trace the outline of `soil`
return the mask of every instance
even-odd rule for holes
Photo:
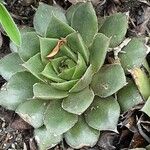
[[[150,118],[145,114],[139,111],[143,104],[139,104],[139,105],[135,107],[121,115],[118,124],[118,134],[113,132],[108,131],[102,132],[99,140],[96,146],[92,148],[85,147],[80,150],[118,150],[122,149],[126,150],[134,148],[144,148],[150,144]],[[129,12],[129,28],[126,36],[150,36],[150,1],[146,0],[92,0],[98,17],[111,14],[115,12]],[[0,150],[38,150],[37,146],[33,136],[33,128],[27,123],[21,119],[18,115],[13,112],[0,107]],[[35,11],[38,6],[39,2],[44,2],[51,5],[53,4],[53,0],[5,0],[6,6],[9,11],[14,19],[18,26],[33,26],[33,18]],[[10,52],[9,43],[9,39],[5,35],[2,29],[0,27],[0,58],[1,58]],[[66,0],[55,0],[56,3],[65,9],[69,7],[74,0],[69,0],[70,2]],[[73,150],[64,141],[54,148],[54,150]],[[0,87],[6,82],[0,75]],[[147,59],[150,60],[150,56],[148,54]]]

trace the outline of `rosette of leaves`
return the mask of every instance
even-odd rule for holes
[[[8,82],[2,88],[0,94],[0,104],[8,109],[15,110],[21,117],[35,128],[34,135],[40,150],[44,150],[55,146],[64,138],[69,145],[74,148],[80,148],[84,146],[94,146],[98,140],[101,131],[106,130],[117,131],[117,124],[120,113],[120,105],[125,110],[144,100],[139,93],[139,99],[127,107],[115,96],[117,92],[121,95],[121,92],[127,85],[125,72],[134,72],[133,68],[142,66],[146,56],[146,48],[141,39],[133,39],[122,49],[127,52],[118,54],[120,62],[115,60],[108,63],[109,58],[105,59],[110,47],[112,50],[124,41],[128,25],[128,19],[126,14],[118,13],[103,19],[99,24],[91,2],[86,2],[77,4],[72,6],[65,12],[57,6],[49,6],[40,2],[34,18],[34,28],[26,29],[22,30],[22,42],[20,48],[11,43],[12,53],[4,57],[0,62],[0,73]],[[138,88],[134,88],[132,93],[142,91],[139,85]],[[132,58],[138,57],[138,60]],[[127,92],[122,92],[124,95]],[[133,83],[135,87],[137,85]]]

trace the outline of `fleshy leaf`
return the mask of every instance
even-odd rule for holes
[[[150,96],[141,110],[142,111],[148,115],[150,118]]]
[[[18,52],[21,58],[25,61],[29,60],[30,58],[39,52],[40,52],[40,47],[39,38],[35,32],[26,32],[22,34],[22,42],[19,49],[18,48]]]
[[[103,34],[99,33],[95,36],[95,37],[93,42],[91,46],[90,47],[90,63],[92,64],[95,71],[96,72],[100,69],[103,64],[105,60],[106,54],[109,47],[109,45],[110,39]]]
[[[75,93],[70,93],[68,97],[64,99],[62,105],[63,109],[64,109],[69,112],[75,114],[80,115],[89,107],[92,102],[94,98],[94,93],[91,89],[90,90],[88,86],[87,88],[86,88],[79,92]]]
[[[86,121],[88,124],[90,126],[95,129],[100,130],[107,130],[116,131],[117,129],[117,125],[120,113],[120,108],[118,103],[117,100],[112,97],[102,98],[96,96],[93,103],[92,104],[88,109],[86,113],[85,114]]]
[[[81,36],[78,32],[75,32],[71,34],[66,37],[68,47],[70,47],[77,55],[77,51],[78,52],[82,55],[85,60],[85,61],[88,65],[89,59],[89,54],[90,56],[89,51],[83,40]]]
[[[51,101],[46,111],[45,115],[44,124],[45,124],[47,129],[49,133],[55,135],[55,136],[60,135],[64,133],[74,126],[75,124],[78,120],[78,116],[67,112],[68,111],[63,110],[61,106],[62,101]]]
[[[62,135],[58,135],[58,136],[53,135],[46,131],[48,130],[43,126],[44,127],[39,128],[34,130],[34,133],[35,139],[39,148],[39,150],[46,150],[53,147],[59,143],[62,139]]]
[[[94,73],[92,65],[90,65],[87,69],[85,73],[79,80],[70,90],[69,92],[71,93],[74,92],[78,92],[82,90],[88,86],[89,86],[90,82],[91,83],[93,75],[94,75]]]
[[[43,71],[41,73],[42,75],[53,81],[58,82],[63,82],[66,80],[61,79],[56,73],[54,70],[52,65],[50,61],[45,67]]]
[[[40,44],[41,58],[43,62],[43,63],[47,64],[49,61],[47,57],[48,54],[54,49],[57,44],[59,40],[60,39],[50,38],[44,38],[40,37]]]
[[[123,87],[124,86],[126,85],[126,79],[123,69],[120,64],[108,64],[110,65],[105,65],[94,75],[91,83],[91,87],[93,90],[96,96],[97,95],[101,97],[107,97],[113,94]]]
[[[135,68],[131,70],[130,71],[130,72],[137,86],[137,87],[139,90],[144,99],[147,100],[150,95],[150,79],[144,71],[145,70],[143,70],[139,68]]]
[[[93,7],[91,3],[92,2],[87,2],[85,3],[81,3],[83,4],[79,6],[74,13],[72,18],[71,25],[74,29],[80,33],[86,45],[89,46],[92,42],[95,35],[98,31],[98,23],[96,15]]]
[[[54,15],[52,15],[51,20],[51,22],[48,26],[46,33],[46,37],[53,38],[60,38],[60,37],[64,38],[69,34],[73,32],[74,32],[76,31],[67,24],[61,21]]]
[[[77,3],[76,5],[72,5],[67,9],[66,13],[66,17],[69,23],[69,25],[71,25],[72,19],[73,16],[77,8],[81,5],[83,4],[81,3]]]
[[[68,145],[69,145],[73,148],[77,149],[81,148],[85,146],[88,146],[93,147],[96,143],[98,140],[100,133],[100,132],[88,126],[88,125],[85,121],[83,116],[81,116],[78,121],[75,125],[75,126],[65,133],[65,139]]]
[[[55,88],[60,90],[67,91],[71,89],[78,80],[69,80],[71,81],[67,81],[60,83],[51,83],[51,86]]]
[[[45,81],[45,79],[40,73],[43,71],[44,67],[44,66],[41,60],[40,54],[39,53],[37,54],[32,57],[26,62],[23,64],[24,67],[31,72],[34,76],[43,81]]]
[[[46,4],[42,3],[41,2],[35,14],[34,21],[33,20],[34,27],[37,33],[43,36],[46,36],[47,29],[50,23],[51,25],[52,21],[52,18],[53,14],[60,20],[63,22],[67,23],[67,21],[65,15],[63,11],[60,7],[56,6],[58,7],[54,6],[50,6]]]
[[[39,99],[31,99],[29,100],[28,100],[18,106],[16,110],[16,113],[27,122],[35,128],[38,128],[42,126],[44,122],[43,123],[44,119],[44,113],[46,109],[47,101],[46,101]]]
[[[9,54],[0,60],[0,73],[3,77],[4,78],[7,80],[9,80],[13,74],[15,74],[17,72],[23,71],[26,69],[22,66],[21,65],[23,62],[20,58],[18,54],[16,53],[12,53],[10,54]]]
[[[123,68],[126,72],[130,69],[132,69],[132,68],[141,66],[144,61],[144,60],[146,56],[146,50],[147,50],[142,40],[137,38],[133,38],[122,50],[121,54],[120,52],[119,55],[120,61]]]
[[[6,32],[7,34],[10,38],[16,45],[20,45],[21,41],[21,36],[19,30],[16,25],[9,13],[5,7],[1,2],[0,4],[0,22],[2,25],[2,26]]]
[[[143,102],[143,100],[135,84],[131,81],[129,81],[129,83],[124,87],[120,90],[119,91],[117,95],[117,99],[120,105],[122,113],[123,112],[124,112],[128,110],[134,106],[142,102]]]
[[[47,84],[42,83],[38,83],[33,86],[34,97],[37,98],[48,100],[56,99],[60,99],[64,98],[68,96],[68,93],[67,92],[56,89],[51,86]]]
[[[105,22],[104,22],[99,31],[99,32],[104,34],[108,37],[110,38],[111,36],[110,47],[115,47],[119,45],[123,40],[127,31],[128,25],[128,18],[126,14],[124,13],[117,13],[115,14],[114,14],[106,18]]]
[[[38,81],[33,75],[28,72],[24,71],[26,72],[19,72],[12,76],[6,86],[7,87],[2,88],[0,92],[0,105],[1,105],[8,109],[15,110],[18,105],[23,102],[26,101],[27,98],[32,98],[33,96],[33,85]]]

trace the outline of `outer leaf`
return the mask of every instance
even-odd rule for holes
[[[98,33],[95,37],[93,42],[91,46],[90,47],[90,64],[92,64],[95,71],[96,72],[100,69],[103,64],[105,60],[106,54],[109,47],[109,45],[110,39],[104,35],[100,33]]]
[[[24,62],[20,59],[20,58],[18,54],[16,53],[12,53],[10,54],[9,54],[0,60],[0,73],[3,77],[4,78],[7,80],[9,80],[13,74],[17,73],[15,72],[23,71],[26,69],[20,65]]]
[[[88,2],[84,3],[78,7],[74,13],[72,20],[71,25],[74,29],[80,33],[86,45],[88,46],[92,43],[94,36],[98,31],[98,23],[96,15],[93,7],[91,3],[92,2]]]
[[[50,135],[48,131],[47,133],[47,130],[44,126],[40,128],[34,130],[34,135],[37,142],[38,147],[39,145],[39,150],[46,150],[53,147],[59,143],[62,139],[62,135],[55,136],[51,134]]]
[[[33,90],[33,83],[34,85],[37,81],[37,80],[33,75],[28,72],[19,72],[14,75],[13,75],[7,84],[0,92],[0,104],[8,109],[15,110],[18,105],[23,102],[26,101],[27,98],[31,98],[33,97],[33,93],[32,88]]]
[[[64,91],[61,91],[52,87],[52,86],[42,83],[38,83],[33,86],[34,97],[47,100],[56,99],[60,99],[64,98],[68,96],[68,93]]]
[[[123,70],[120,64],[108,64],[110,65],[106,65],[101,68],[93,77],[91,84],[91,88],[92,88],[96,96],[97,95],[101,97],[107,97],[113,94],[123,87],[124,86],[126,85],[126,78]]]
[[[139,68],[135,68],[131,70],[130,71],[130,72],[139,90],[144,99],[147,100],[150,95],[150,78],[148,78],[147,74],[144,72],[145,71]]]
[[[71,34],[66,37],[68,47],[70,47],[75,53],[79,52],[83,57],[88,65],[89,61],[89,54],[90,56],[89,51],[84,42],[80,34],[76,32],[75,32]]]
[[[112,97],[110,97],[103,99],[97,96],[96,96],[94,100],[94,101],[90,107],[87,111],[85,115],[86,121],[88,124],[89,125],[95,129],[100,130],[107,130],[116,131],[117,129],[117,124],[120,113],[120,108],[118,102]]]
[[[146,55],[146,50],[147,50],[144,44],[141,39],[135,38],[134,38],[128,43],[129,44],[122,49],[122,51],[125,53],[120,53],[119,55],[120,61],[124,70],[127,72],[129,69],[133,69],[132,68],[141,66],[144,61],[145,58],[147,54]]]
[[[67,112],[68,111],[63,110],[61,106],[62,101],[51,101],[49,106],[48,106],[47,110],[45,114],[44,124],[45,124],[48,131],[50,133],[56,136],[59,135],[63,134],[64,133],[74,126],[74,125],[78,120],[78,116]]]
[[[94,73],[92,65],[90,65],[87,69],[85,73],[81,78],[82,79],[78,79],[80,80],[71,88],[69,92],[71,93],[74,92],[78,92],[89,86],[90,82],[91,83],[93,75],[94,75]]]
[[[100,133],[100,132],[88,126],[83,117],[81,116],[78,121],[75,125],[75,126],[65,133],[65,139],[67,143],[67,144],[76,149],[82,148],[84,146],[89,146],[91,147],[95,145],[98,140]]]
[[[34,27],[37,33],[43,36],[46,36],[47,29],[50,23],[51,25],[52,21],[52,19],[51,21],[53,14],[60,20],[66,23],[67,23],[67,21],[64,12],[63,14],[63,10],[60,7],[56,6],[58,7],[54,6],[50,6],[46,4],[42,3],[41,2],[35,14],[34,20],[33,24],[34,22]]]
[[[18,106],[16,112],[17,114],[18,112],[18,115],[31,125],[35,128],[38,128],[42,126],[44,122],[43,123],[44,119],[44,113],[46,109],[47,102],[43,100],[39,99],[31,99],[27,101],[26,101]]]
[[[26,32],[22,34],[22,42],[20,48],[19,47],[18,52],[21,58],[25,61],[26,61],[32,57],[33,56],[40,51],[40,48],[39,39],[36,33],[34,32]]]
[[[70,93],[68,97],[64,99],[62,105],[63,109],[64,109],[69,112],[75,114],[81,115],[90,105],[92,102],[94,98],[94,93],[91,89],[90,90],[88,86],[87,88],[86,88],[83,90],[79,92],[75,93]]]
[[[142,111],[148,115],[150,118],[150,97],[149,97],[144,106],[141,110]]]
[[[55,38],[57,38],[64,37],[64,38],[69,34],[73,32],[74,32],[76,31],[67,24],[63,22],[58,19],[57,18],[55,15],[52,15],[51,20],[51,22],[48,26],[46,34],[46,37]]]
[[[135,84],[134,83],[130,81],[127,85],[120,90],[117,95],[117,99],[120,105],[122,112],[129,110],[129,109],[138,104],[142,102],[143,102],[143,100]]]
[[[117,44],[120,44],[123,40],[127,31],[128,25],[128,19],[126,14],[121,13],[117,13],[115,14],[114,14],[106,18],[105,22],[104,22],[99,31],[100,32],[104,34],[108,37],[111,37],[110,47],[115,47],[119,45]]]
[[[43,70],[44,68],[44,66],[41,60],[40,54],[39,53],[29,59],[28,61],[23,64],[24,67],[31,72],[34,76],[43,81],[46,79],[40,74]]]
[[[1,2],[0,4],[0,22],[2,25],[2,26],[10,38],[16,45],[20,45],[21,43],[21,36],[19,31],[15,23],[9,13],[5,7]]]

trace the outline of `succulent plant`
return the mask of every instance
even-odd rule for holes
[[[109,130],[117,132],[117,124],[120,113],[129,109],[137,104],[147,100],[150,95],[150,82],[148,70],[149,68],[147,61],[146,62],[147,49],[142,38],[125,39],[128,26],[128,16],[124,13],[117,13],[104,18],[98,19],[91,2],[73,4],[65,13],[59,6],[51,6],[41,3],[36,12],[34,19],[34,28],[21,29],[22,41],[20,47],[16,47],[12,42],[11,45],[12,53],[6,56],[0,60],[0,73],[7,81],[0,91],[0,104],[7,109],[13,110],[17,113],[27,122],[35,128],[34,134],[40,150],[44,150],[55,146],[64,138],[69,145],[74,148],[79,148],[85,146],[94,146],[98,140],[101,130]],[[144,107],[146,113],[146,106]]]

